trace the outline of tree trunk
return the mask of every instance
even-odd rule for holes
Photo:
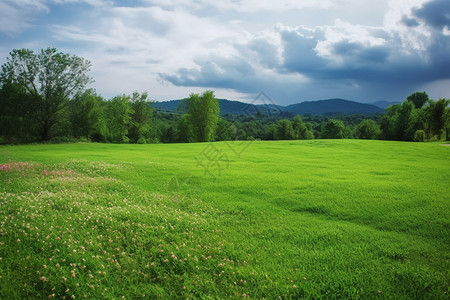
[[[50,125],[48,121],[49,120],[46,120],[43,125],[42,131],[41,135],[42,141],[48,141],[49,139],[49,135]]]

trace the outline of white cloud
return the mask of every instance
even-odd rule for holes
[[[448,26],[445,26],[442,31],[442,34],[446,36],[450,36],[450,30]]]
[[[372,47],[377,47],[386,45],[387,41],[384,37],[377,36],[376,33],[383,30],[382,28],[366,26],[356,24],[352,24],[336,19],[334,26],[323,26],[318,29],[324,32],[324,39],[319,41],[318,42],[315,48],[319,56],[326,58],[337,64],[345,64],[352,63],[345,59],[348,53],[342,52],[336,52],[336,45],[343,43],[359,45],[365,48]]]
[[[47,6],[42,1],[24,0],[5,0],[0,2],[0,32],[8,34],[17,34],[22,32],[32,26],[33,16],[37,14],[43,13],[47,13],[49,10]]]
[[[229,0],[217,1],[199,0],[195,1],[189,0],[147,0],[146,2],[150,4],[173,9],[174,8],[178,9],[181,8],[192,10],[198,10],[205,9],[205,7],[209,7],[224,11],[252,12],[265,11],[275,11],[280,12],[314,7],[323,9],[333,7],[333,1],[327,0],[318,1],[316,0],[301,0],[297,1],[287,0],[279,0],[275,1],[267,0]]]
[[[412,9],[419,7],[429,0],[389,0],[389,9],[384,18],[384,27],[391,32],[399,36],[401,44],[401,51],[408,54],[412,51],[426,51],[427,48],[431,41],[431,35],[425,24],[420,24],[414,27],[408,26],[402,21],[406,18],[413,18]]]
[[[162,74],[163,78],[179,86],[191,86],[199,84],[209,87],[220,86],[227,86],[243,92],[256,92],[265,85],[265,90],[274,90],[288,98],[292,99],[309,89],[319,89],[367,97],[372,97],[371,94],[385,95],[397,95],[418,87],[426,80],[436,80],[446,75],[434,69],[441,62],[447,64],[447,60],[441,58],[443,51],[439,47],[445,47],[446,42],[442,40],[440,45],[435,43],[440,33],[424,22],[415,26],[408,26],[404,21],[405,16],[415,18],[412,8],[421,9],[420,2],[390,1],[391,9],[386,15],[384,26],[374,26],[354,24],[338,19],[331,25],[323,25],[314,27],[278,25],[272,29],[242,36],[242,41],[232,44],[239,54],[229,59],[216,55],[196,60],[198,68],[181,67],[175,72]]]
[[[155,89],[161,90],[176,89],[168,86],[159,79],[158,72],[174,72],[181,67],[197,68],[196,57],[205,57],[214,53],[223,57],[228,57],[236,53],[235,49],[229,45],[229,41],[237,38],[236,33],[217,21],[192,15],[184,11],[172,11],[163,9],[159,7],[113,7],[104,9],[95,24],[89,23],[82,27],[73,26],[54,26],[53,38],[62,41],[83,43],[87,50],[78,54],[84,56],[93,62],[93,71],[96,84],[110,96],[120,91],[128,93],[134,90]],[[186,88],[178,88],[184,91]]]
[[[224,43],[235,35],[224,26],[209,19],[196,17],[185,12],[164,10],[158,7],[139,8],[123,7],[116,7],[106,11],[98,23],[98,27],[90,25],[83,28],[68,26],[55,26],[55,39],[86,41],[92,42],[114,60],[120,59],[132,66],[141,65],[147,61],[164,61],[173,67],[191,65],[196,56],[208,54],[212,52],[219,53],[227,48]]]
[[[109,6],[113,5],[114,2],[109,0],[48,0],[48,2],[49,2],[61,5],[68,4],[80,3],[84,3],[95,7],[105,6]]]
[[[0,33],[2,32],[9,35],[17,35],[34,26],[36,26],[35,22],[38,17],[51,12],[51,5],[62,5],[80,3],[88,4],[94,7],[108,6],[112,5],[113,1],[93,0],[0,0]]]
[[[375,93],[380,88],[371,83],[378,80],[386,83],[386,95],[394,90],[386,80],[407,82],[411,77],[405,76],[429,65],[440,54],[437,41],[445,46],[450,27],[433,27],[416,15],[413,9],[422,7],[426,0],[383,0],[371,2],[356,0],[297,1],[287,0],[270,1],[240,0],[209,1],[205,0],[144,0],[137,2],[129,1],[71,0],[0,0],[0,31],[14,36],[26,31],[32,33],[34,23],[39,23],[38,17],[47,14],[46,23],[52,31],[49,36],[41,26],[42,37],[46,33],[51,39],[19,41],[10,44],[25,46],[35,43],[58,47],[92,61],[96,88],[106,96],[149,89],[151,95],[164,99],[179,98],[203,88],[212,88],[224,94],[250,98],[246,93],[255,94],[264,89],[275,97],[280,94],[287,102],[301,97],[347,97],[351,95],[362,95],[366,92]],[[70,22],[52,15],[55,6],[66,12],[63,6],[71,3],[79,15],[71,15]],[[427,76],[431,76],[433,70],[427,70]],[[3,44],[0,53],[7,51]],[[436,75],[432,80],[444,75]]]

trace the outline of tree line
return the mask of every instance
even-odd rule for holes
[[[228,115],[220,116],[219,104],[212,90],[199,94],[192,94],[181,103],[178,111],[159,111],[154,108],[147,92],[117,95],[111,99],[105,99],[92,89],[84,89],[93,80],[88,74],[91,66],[90,62],[80,57],[59,52],[54,48],[48,48],[36,53],[27,49],[13,50],[2,67],[0,75],[0,143],[88,141],[118,143],[145,143],[200,142],[230,140],[286,140],[322,138],[331,139],[356,138],[365,139],[379,139],[409,141],[422,141],[439,140],[444,137],[448,140],[450,123],[449,99],[430,100],[425,92],[418,92],[408,96],[404,102],[387,107],[385,115],[347,115],[335,116],[331,119],[325,116],[270,116],[259,111],[254,115]]]
[[[386,113],[381,120],[380,126],[383,134],[382,138],[390,140],[411,141],[421,141],[440,140],[444,134],[447,141],[449,138],[450,116],[449,106],[450,101],[444,98],[437,101],[431,100],[425,92],[416,92],[407,97],[407,99],[400,104],[396,104],[391,106],[386,109]]]

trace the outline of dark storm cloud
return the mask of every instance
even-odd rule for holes
[[[348,79],[372,81],[383,81],[394,74],[395,74],[391,68],[393,62],[389,60],[391,49],[387,46],[367,46],[360,43],[347,40],[343,40],[332,45],[331,52],[334,57],[337,57],[342,61],[337,64],[328,64],[325,70],[322,72],[314,74],[315,78],[342,79]]]
[[[380,64],[385,64],[389,55],[389,49],[385,46],[376,46],[366,47],[362,44],[349,41],[343,41],[334,45],[333,53],[340,56],[344,56],[349,62],[352,62],[357,65],[365,65],[373,63]]]
[[[315,48],[317,45],[319,37],[306,35],[296,31],[290,30],[284,30],[280,33],[283,49],[284,47],[283,55],[284,61],[283,68],[291,72],[295,72],[303,74],[317,73],[325,68],[326,60],[318,56]]]
[[[291,72],[296,72],[307,75],[316,79],[347,79],[356,78],[361,79],[368,78],[372,80],[377,76],[379,76],[381,71],[386,70],[386,66],[390,53],[389,47],[385,46],[366,46],[361,43],[348,40],[348,39],[333,43],[330,48],[330,54],[335,57],[339,58],[340,62],[336,63],[331,60],[319,55],[316,47],[320,40],[319,39],[322,35],[316,32],[314,37],[301,35],[295,32],[290,31],[281,33],[284,49],[284,63],[283,68]],[[374,73],[379,74],[374,77]]]
[[[232,89],[243,93],[255,95],[262,91],[264,91],[273,96],[276,103],[285,104],[294,99],[298,99],[299,93],[298,87],[302,79],[297,76],[285,75],[275,72],[268,74],[266,70],[259,67],[254,67],[249,61],[256,58],[251,56],[251,52],[247,52],[249,56],[224,58],[212,56],[200,61],[195,62],[201,67],[198,69],[189,69],[185,68],[179,69],[176,74],[159,73],[160,78],[177,86],[217,88]]]
[[[319,29],[315,29],[309,36],[292,30],[280,31],[284,51],[283,52],[284,63],[282,67],[290,72],[296,72],[307,75],[311,80],[346,80],[384,82],[388,84],[395,82],[410,82],[414,83],[449,78],[448,68],[450,60],[450,37],[441,32],[436,32],[425,50],[409,49],[404,49],[402,37],[398,33],[380,29],[369,29],[366,37],[347,36],[344,34],[332,42],[327,41],[327,36]],[[327,42],[328,55],[321,55],[317,45],[322,42]],[[373,45],[369,41],[377,38],[377,44]],[[340,30],[333,29],[334,34],[342,34]]]
[[[436,36],[433,42],[429,48],[430,57],[430,61],[429,76],[436,79],[446,78],[450,78],[450,36],[442,34]]]
[[[246,92],[248,92],[248,81],[252,81],[255,76],[255,70],[245,59],[239,58],[224,58],[216,56],[212,56],[205,60],[197,60],[196,63],[201,66],[199,70],[195,69],[182,68],[178,70],[177,74],[171,74],[161,73],[159,74],[161,78],[170,82],[175,85],[184,86],[198,86],[224,88],[232,88]]]
[[[413,14],[418,18],[424,21],[428,24],[441,29],[446,26],[450,27],[450,0],[435,0],[426,3],[420,8],[413,9]]]
[[[419,26],[419,22],[415,19],[414,18],[410,18],[404,15],[401,20],[403,24],[404,24],[409,27],[415,27]]]
[[[236,47],[241,51],[244,52],[247,50],[245,48],[252,51],[251,55],[255,55],[259,63],[264,66],[268,68],[275,68],[279,65],[278,54],[278,48],[273,44],[262,38],[258,38],[250,42],[247,47]]]
[[[449,78],[450,60],[450,37],[441,31],[429,32],[433,35],[429,42],[424,42],[425,49],[404,47],[404,37],[408,32],[394,32],[380,28],[353,27],[367,33],[367,36],[356,36],[344,25],[326,28],[318,27],[314,29],[296,28],[276,28],[281,43],[276,45],[260,37],[251,40],[244,46],[235,46],[240,55],[225,59],[213,55],[207,59],[197,61],[199,69],[181,69],[175,74],[159,74],[162,78],[176,85],[187,86],[201,86],[231,88],[243,92],[255,90],[251,85],[262,86],[272,83],[271,82],[257,72],[258,66],[272,70],[272,82],[277,82],[277,75],[286,74],[300,74],[309,77],[309,85],[334,82],[341,84],[351,82],[361,84],[384,86],[384,89],[396,89],[400,85],[417,84]],[[426,26],[439,27],[446,26],[449,22],[450,1],[435,0],[426,3],[420,8],[414,9],[412,18],[403,17],[400,21],[409,28],[419,27],[419,21]],[[319,43],[326,43],[326,53],[321,53]],[[299,90],[300,81],[295,87],[289,87],[285,83],[286,89]],[[281,59],[277,59],[277,53],[281,53]]]
[[[430,84],[430,89],[448,91],[450,63],[450,0],[396,0],[366,1],[354,0],[294,1],[290,0],[264,1],[245,0],[241,1],[173,0],[106,1],[98,0],[0,0],[0,34],[3,39],[0,45],[0,60],[6,58],[11,49],[26,47],[36,50],[50,45],[91,60],[96,80],[95,88],[109,96],[135,90],[152,90],[156,98],[171,99],[205,88],[222,89],[221,93],[246,99],[263,90],[284,103],[330,97],[369,99],[401,96]],[[443,93],[438,97],[449,97]]]
[[[434,0],[426,3],[420,8],[413,9],[413,15],[427,25],[439,30],[434,35],[432,41],[428,47],[427,52],[429,57],[428,62],[427,69],[423,70],[426,75],[433,79],[450,78],[450,72],[448,71],[450,68],[450,35],[443,30],[450,30],[450,1],[446,0]]]
[[[179,69],[176,74],[159,74],[162,78],[176,85],[185,86],[201,86],[229,88],[236,89],[242,92],[246,92],[256,90],[252,85],[263,86],[277,82],[277,75],[290,74],[299,74],[308,76],[312,80],[344,80],[373,81],[379,82],[388,80],[405,81],[411,80],[420,81],[426,74],[420,70],[423,66],[417,61],[418,57],[414,54],[401,57],[391,57],[395,49],[390,46],[367,46],[360,43],[348,40],[343,40],[330,45],[331,56],[339,58],[341,62],[337,63],[330,58],[326,58],[319,55],[316,47],[324,33],[318,31],[308,35],[292,30],[280,30],[282,54],[281,61],[275,60],[276,50],[274,45],[260,40],[256,43],[250,41],[247,49],[240,46],[240,55],[225,59],[218,56],[212,56],[206,59],[196,61],[200,69]],[[267,74],[260,74],[254,67],[259,64],[263,68],[268,67],[273,71],[271,79],[267,80]]]

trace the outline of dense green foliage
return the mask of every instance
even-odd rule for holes
[[[151,141],[154,136],[153,129],[151,125],[153,113],[152,109],[149,105],[148,93],[145,92],[141,94],[134,92],[131,98],[131,107],[132,111],[131,117],[131,121],[128,135],[130,139],[130,142],[135,143],[144,144]]]
[[[273,115],[274,106],[256,109],[257,113],[249,114],[247,105],[240,114],[220,116],[219,104],[212,91],[190,95],[178,109],[162,111],[154,108],[147,92],[118,95],[108,100],[84,87],[92,80],[87,74],[91,64],[84,59],[49,48],[38,53],[25,49],[12,51],[0,74],[0,143],[89,141],[115,143],[192,143],[188,144],[119,145],[90,143],[50,145],[0,146],[0,298],[90,298],[94,299],[143,298],[264,298],[268,299],[325,298],[363,299],[376,297],[448,299],[449,266],[449,149],[436,143],[402,143],[385,141],[317,140],[311,139],[378,139],[422,142],[449,138],[450,118],[449,99],[430,100],[425,92],[411,94],[404,102],[387,107],[385,115],[336,115],[332,118],[307,114],[301,116],[283,112]]]
[[[27,110],[32,109],[36,129],[43,141],[49,140],[52,131],[57,131],[67,120],[67,111],[70,98],[85,87],[92,80],[88,74],[90,67],[90,62],[82,58],[58,52],[56,48],[48,48],[36,54],[31,50],[24,49],[12,51],[6,62],[2,67],[0,78],[0,85],[8,97],[7,101],[2,101],[2,105],[8,104],[8,108],[14,111]],[[18,99],[24,96],[27,98],[25,105],[31,104],[31,107],[23,107],[17,108],[23,103],[15,103],[17,98]],[[17,115],[13,113],[12,115],[19,119],[24,116]],[[9,124],[1,124],[6,127]]]
[[[419,131],[419,136],[423,130],[426,135],[426,140],[430,140],[435,139],[440,140],[445,130],[446,136],[448,140],[448,132],[450,125],[449,119],[450,117],[449,107],[450,101],[446,99],[440,99],[437,101],[429,100],[425,93],[414,93],[407,98],[412,100],[406,100],[400,104],[394,104],[386,109],[386,114],[382,117],[381,122],[382,138],[390,140],[411,141],[415,140],[416,132]],[[427,101],[424,106],[423,103],[425,94]],[[422,96],[417,96],[418,94]]]
[[[87,90],[81,94],[77,95],[72,103],[71,108],[72,113],[71,115],[70,122],[72,126],[72,132],[75,138],[85,138],[93,141],[100,142],[105,140],[106,133],[107,129],[105,116],[106,112],[103,108],[103,99],[92,90]]]
[[[331,120],[323,124],[322,134],[322,138],[329,139],[341,139],[348,138],[349,136],[348,130],[346,128],[343,122],[338,120]]]
[[[429,100],[427,93],[423,92],[416,92],[408,96],[406,100],[407,100],[413,103],[416,109],[419,109],[423,107]]]
[[[60,298],[119,299],[155,298],[159,296],[164,299],[220,298],[291,299],[297,298],[388,299],[448,299],[450,241],[448,233],[450,208],[449,204],[450,148],[434,143],[405,143],[382,141],[343,140],[310,140],[304,141],[249,142],[245,144],[232,142],[210,143],[134,145],[96,144],[92,143],[53,145],[0,146],[0,299]],[[228,158],[208,162],[214,149]],[[206,167],[217,176],[209,176]]]
[[[378,139],[381,133],[381,132],[378,125],[377,125],[375,121],[369,119],[365,119],[359,124],[358,125],[356,129],[356,137],[362,139]]]
[[[187,116],[187,120],[189,123],[188,128],[192,128],[192,137],[189,139],[198,142],[202,142],[213,141],[217,127],[220,113],[218,101],[215,97],[213,91],[205,91],[202,95],[196,94],[191,94],[185,101]],[[188,135],[189,133],[191,130],[188,130]]]
[[[444,136],[448,141],[450,124],[449,99],[431,100],[425,92],[412,94],[402,103],[388,107],[385,114],[357,115],[335,115],[331,118],[327,116],[306,114],[301,116],[293,114],[308,106],[311,111],[323,111],[317,104],[332,103],[334,111],[380,111],[374,106],[338,99],[302,103],[286,107],[289,111],[277,110],[275,105],[254,105],[241,103],[237,105],[242,111],[220,116],[220,106],[212,91],[191,95],[181,102],[181,107],[175,108],[171,102],[168,109],[162,110],[154,107],[147,92],[117,95],[111,99],[105,99],[92,90],[83,90],[91,80],[88,74],[90,63],[82,58],[58,52],[51,47],[36,54],[30,50],[13,50],[3,66],[0,76],[0,144],[51,141],[57,142],[86,141],[121,143],[154,143],[197,142],[239,140],[296,140],[320,138],[329,139],[345,139],[349,138],[418,141],[440,140]],[[236,103],[225,101],[226,106],[235,107]]]

